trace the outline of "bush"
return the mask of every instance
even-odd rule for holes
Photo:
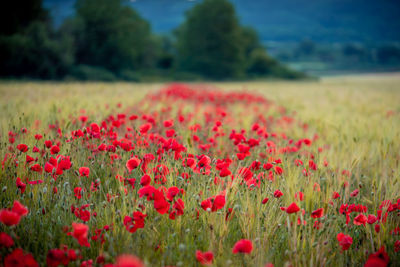
[[[117,78],[113,73],[103,68],[86,65],[79,65],[73,68],[72,67],[71,73],[72,77],[79,80],[88,81],[115,81]]]
[[[302,73],[292,70],[281,64],[276,60],[272,58],[267,55],[264,49],[255,49],[250,55],[249,63],[246,71],[249,77],[269,77],[287,79],[297,79],[306,78],[306,76]]]
[[[118,74],[118,78],[119,78],[125,81],[138,82],[142,81],[141,80],[141,75],[139,73],[129,70],[126,69],[121,71]]]
[[[9,76],[30,78],[51,79],[56,79],[62,77],[66,72],[70,64],[61,45],[50,37],[51,32],[44,23],[38,22],[34,22],[26,29],[24,33],[18,33],[8,36],[0,36],[0,76]]]

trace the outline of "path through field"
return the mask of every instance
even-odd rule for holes
[[[0,190],[0,261],[6,266],[56,266],[69,264],[73,266],[193,266],[204,265],[227,266],[314,266],[398,266],[400,258],[400,75],[371,75],[325,78],[320,81],[290,82],[265,82],[194,84],[65,83],[40,83],[0,82]]]

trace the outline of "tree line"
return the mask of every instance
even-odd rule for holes
[[[0,13],[0,77],[7,78],[85,80],[103,80],[107,81],[120,80],[135,81],[158,80],[194,80],[209,79],[213,80],[261,78],[268,77],[292,79],[303,78],[303,74],[289,69],[268,55],[254,29],[240,25],[233,5],[227,0],[204,0],[187,12],[185,21],[170,35],[156,35],[152,33],[150,24],[123,0],[77,0],[75,6],[75,14],[64,21],[60,28],[54,29],[49,11],[44,8],[41,0],[27,0],[22,3],[18,1],[6,1]]]

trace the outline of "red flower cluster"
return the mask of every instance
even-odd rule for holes
[[[79,245],[83,246],[90,247],[90,242],[89,244],[88,237],[89,229],[88,225],[80,223],[74,223],[73,221],[72,225],[73,231],[68,234],[72,236],[78,241]]]
[[[372,205],[364,181],[352,180],[359,172],[331,167],[327,160],[330,145],[322,144],[316,129],[295,117],[295,112],[280,106],[254,93],[225,91],[203,85],[172,84],[155,93],[150,93],[136,105],[126,107],[121,105],[105,107],[107,115],[99,120],[100,113],[82,110],[77,114],[70,114],[67,125],[65,118],[56,117],[44,130],[35,123],[32,128],[9,131],[8,136],[9,143],[1,157],[2,203],[13,203],[13,207],[0,209],[0,222],[4,225],[0,234],[0,251],[5,253],[0,266],[38,266],[33,256],[24,250],[30,250],[42,265],[119,266],[143,267],[145,262],[154,265],[161,265],[157,260],[163,258],[163,264],[177,264],[168,255],[177,244],[184,264],[220,265],[229,264],[219,259],[223,254],[253,254],[253,242],[245,238],[233,244],[229,243],[239,236],[261,236],[246,229],[248,220],[275,219],[277,223],[269,226],[263,221],[254,222],[262,233],[291,235],[293,229],[305,241],[309,232],[315,237],[324,236],[323,241],[337,228],[339,233],[328,248],[340,247],[343,254],[337,253],[331,257],[347,256],[355,251],[356,255],[362,255],[360,248],[371,239],[374,244],[394,245],[387,252],[382,248],[368,257],[365,266],[386,266],[390,263],[389,256],[400,251],[399,228],[396,221],[400,206],[400,199],[383,200],[378,207]],[[36,237],[25,237],[20,234],[30,226],[42,223],[54,223],[51,228],[61,232],[40,237],[49,243],[40,247],[32,245]],[[153,245],[157,257],[143,256],[144,261],[133,255],[116,253],[121,247],[109,248],[127,240],[144,243],[135,244],[138,253]],[[181,246],[187,235],[194,240],[195,245]],[[197,263],[188,264],[189,257],[182,257],[187,251]],[[183,230],[172,234],[163,232],[159,229]],[[196,250],[208,245],[210,251]],[[243,256],[247,261],[260,257]],[[285,258],[280,261],[296,265]],[[58,244],[54,249],[47,244]]]
[[[349,236],[342,233],[340,233],[337,235],[337,239],[339,243],[339,244],[342,248],[342,251],[348,250],[353,242],[353,239]]]
[[[246,239],[242,239],[242,240],[237,241],[232,250],[232,253],[236,254],[239,253],[249,254],[251,253],[253,249],[253,245],[251,240]]]
[[[4,209],[0,210],[0,222],[8,226],[11,226],[19,224],[21,217],[26,216],[29,212],[27,208],[24,206],[18,201],[14,201],[13,207],[10,209]]]

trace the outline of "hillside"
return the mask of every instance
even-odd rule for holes
[[[255,0],[251,1],[241,0],[231,0],[236,8],[242,23],[256,28],[263,41],[298,41],[307,38],[320,42],[383,42],[400,41],[400,19],[400,6],[397,0],[376,1],[372,0],[315,0],[311,1],[303,0],[283,0],[279,1],[267,0]],[[174,0],[131,0],[128,4],[138,10],[142,16],[151,22],[154,31],[161,33],[167,33],[178,26],[184,19],[184,12],[200,1]],[[61,24],[63,20],[74,12],[74,0],[44,0],[44,5],[49,8],[57,24]]]

